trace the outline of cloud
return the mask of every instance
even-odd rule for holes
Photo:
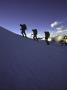
[[[53,28],[58,26],[60,24],[56,21],[52,23],[51,26]]]
[[[56,21],[52,23],[51,26],[53,28],[56,30],[55,35],[67,35],[67,28],[65,28],[65,26],[60,23],[61,22]]]
[[[64,26],[60,26],[55,28],[58,30],[61,30],[62,31],[66,29]]]
[[[60,22],[56,21],[52,23],[51,26],[51,27],[56,29],[57,30],[65,30],[66,29],[63,25],[62,26]]]

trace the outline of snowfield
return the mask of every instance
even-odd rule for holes
[[[0,28],[0,90],[67,90],[67,46],[62,46],[56,43],[51,43],[50,45],[46,45],[45,41],[40,41],[38,42],[31,39],[25,38],[24,38],[21,36],[13,33],[1,27]]]

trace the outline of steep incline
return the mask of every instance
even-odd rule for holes
[[[30,39],[24,38],[18,35],[12,33],[5,29],[1,27],[0,28],[0,89],[5,90],[37,90],[67,90],[67,47],[58,45],[56,44],[52,44],[48,46],[44,43],[46,42],[37,42]]]

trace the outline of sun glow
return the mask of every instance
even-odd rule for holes
[[[51,42],[53,40],[50,38],[48,38],[48,41]]]
[[[54,38],[56,39],[55,40],[58,42],[62,40],[63,38],[63,36],[58,36]]]
[[[66,42],[67,44],[67,40],[66,38]]]

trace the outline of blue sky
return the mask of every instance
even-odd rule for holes
[[[0,0],[0,26],[2,26],[12,31],[13,32],[20,33],[20,29],[19,25],[20,23],[24,24],[23,23],[27,24],[28,29],[28,33],[32,31],[33,28],[37,28],[39,32],[43,32],[42,33],[46,30],[53,31],[53,28],[51,28],[51,24],[55,22],[56,21],[60,22],[64,22],[64,21],[67,17],[67,0]]]

